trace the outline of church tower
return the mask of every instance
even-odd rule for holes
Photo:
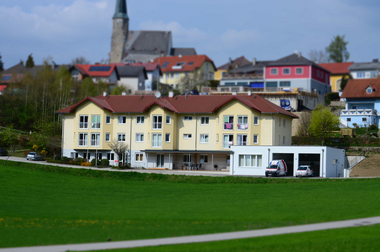
[[[126,0],[117,0],[116,6],[115,13],[113,17],[113,30],[112,35],[111,44],[110,63],[120,63],[122,59],[123,55],[124,47],[125,43],[128,38],[129,26],[129,18],[127,12],[127,7]]]

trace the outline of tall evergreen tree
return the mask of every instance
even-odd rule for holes
[[[0,53],[0,72],[4,71],[4,66],[2,61],[2,57]]]
[[[33,68],[35,65],[34,60],[32,56],[32,55],[31,53],[28,57],[28,58],[26,62],[26,67],[29,68]]]
[[[338,63],[343,62],[347,62],[350,56],[350,54],[347,49],[347,44],[350,42],[343,40],[345,39],[345,35],[342,36],[338,35],[337,36],[333,38],[330,44],[326,49],[327,55],[328,53],[328,59],[330,63],[332,61]]]

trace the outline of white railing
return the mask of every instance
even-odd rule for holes
[[[340,111],[340,115],[350,116],[351,115],[361,115],[366,116],[377,115],[377,110],[369,109],[349,109],[347,110],[345,109]]]

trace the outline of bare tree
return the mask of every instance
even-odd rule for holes
[[[324,51],[320,50],[311,50],[308,55],[310,60],[318,64],[321,63],[326,63],[328,62],[328,58],[327,54]]]
[[[122,157],[123,161],[123,167],[125,163],[125,157],[124,157],[126,152],[127,152],[129,148],[128,144],[126,144],[122,142],[118,142],[118,140],[114,139],[109,145],[110,148],[115,152],[118,157],[118,161],[120,161],[120,157]],[[118,167],[120,164],[121,163],[118,163]]]
[[[71,65],[82,64],[90,64],[90,61],[85,58],[86,57],[80,56],[82,57],[78,57],[72,60]]]
[[[184,92],[194,90],[196,89],[201,90],[202,85],[203,86],[207,86],[209,85],[209,81],[207,81],[206,76],[204,73],[200,74],[197,72],[193,73],[195,74],[189,74],[188,76],[182,77],[179,84],[180,86],[179,88],[181,93],[186,93]]]
[[[311,113],[309,112],[303,112],[299,115],[298,124],[298,128],[297,135],[300,136],[307,136],[309,135],[308,131],[309,125],[310,127],[311,117]]]

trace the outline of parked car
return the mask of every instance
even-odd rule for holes
[[[0,148],[0,156],[8,156],[8,152],[7,151],[5,148]]]
[[[273,160],[273,162],[272,160],[267,168],[266,168],[265,172],[265,176],[268,177],[269,175],[274,176],[286,176],[287,174],[287,166],[285,161],[283,160]]]
[[[39,161],[37,160],[42,161],[43,161],[43,159],[41,155],[37,152],[32,152],[28,153],[28,154],[26,158],[28,160]]]
[[[310,165],[302,165],[297,169],[296,173],[296,177],[297,177],[301,176],[300,177],[304,176],[308,177],[310,176],[314,176],[314,172],[312,168],[311,169]]]

